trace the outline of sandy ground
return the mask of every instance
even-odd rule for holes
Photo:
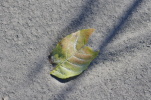
[[[0,0],[0,100],[151,100],[151,0]],[[89,45],[96,50],[100,50],[101,51],[98,57],[94,60],[86,71],[76,78],[67,82],[60,82],[54,78],[49,74],[53,67],[48,60],[48,56],[60,39],[69,34],[81,29],[86,29],[89,28],[95,28],[96,30],[89,41]]]

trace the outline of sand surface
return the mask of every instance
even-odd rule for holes
[[[151,100],[151,0],[0,0],[0,100]],[[48,59],[49,54],[60,40],[67,35],[81,29],[86,29],[89,28],[95,28],[96,30],[89,40],[89,45],[96,50],[100,50],[101,51],[98,57],[94,60],[86,71],[76,78],[67,82],[61,82],[52,77],[49,73],[53,68]]]

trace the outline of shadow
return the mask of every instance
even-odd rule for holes
[[[119,34],[119,32],[123,27],[127,21],[132,15],[132,14],[136,9],[142,2],[144,0],[134,0],[133,4],[128,8],[130,9],[127,9],[123,15],[125,16],[122,16],[119,20],[118,24],[116,25],[115,26],[109,33],[109,34],[104,40],[99,47],[99,50],[102,52],[99,52],[99,54],[97,58],[95,59],[94,60],[90,65],[90,67],[94,65],[92,64],[97,64],[101,61],[104,61],[110,58],[106,56],[108,55],[105,55],[104,53],[105,47],[110,43],[115,36]]]
[[[68,82],[68,86],[63,88],[57,95],[54,95],[56,96],[52,99],[51,97],[51,100],[62,100],[66,100],[66,98],[68,94],[69,93],[73,91],[71,90],[74,90],[77,85],[78,81],[80,77],[76,76],[78,77],[74,77],[76,78],[76,81],[74,80],[73,79],[71,83],[71,80],[67,81]],[[61,79],[62,84],[63,83],[66,83],[66,81],[64,80],[62,81]],[[60,79],[59,78],[59,80],[60,80]],[[69,81],[70,81],[70,82],[69,83]],[[65,82],[64,82],[64,81],[65,81]]]
[[[105,61],[115,61],[116,60],[117,62],[117,56],[120,57],[118,56],[122,56],[127,53],[130,55],[132,55],[135,51],[136,53],[136,49],[138,51],[144,49],[146,47],[150,47],[150,45],[145,45],[147,44],[151,44],[146,40],[150,40],[149,39],[151,36],[151,35],[143,35],[143,40],[142,37],[137,37],[137,40],[133,40],[136,38],[131,39],[136,42],[131,43],[133,42],[131,41],[130,40],[128,44],[127,42],[128,45],[121,47],[120,48],[122,49],[117,48],[119,49],[113,51],[111,50],[103,53],[101,56],[103,55],[103,58],[100,60]],[[144,42],[145,39],[146,42]]]
[[[87,2],[82,6],[81,11],[79,14],[78,16],[77,14],[78,17],[74,19],[59,33],[62,33],[58,35],[58,39],[59,39],[66,36],[67,35],[77,31],[77,30],[84,29],[86,28],[82,26],[90,26],[93,21],[94,18],[93,18],[95,14],[95,11],[96,13],[98,9],[99,10],[98,8],[94,10],[95,6],[96,8],[99,3],[98,0],[87,0]],[[90,21],[87,21],[88,20]]]
[[[93,65],[93,63],[98,64],[100,62],[100,58],[102,62],[109,61],[114,61],[112,62],[119,61],[120,61],[119,58],[116,58],[122,56],[126,53],[127,53],[131,54],[135,52],[136,48],[137,48],[138,51],[139,49],[138,50],[139,46],[134,43],[130,45],[117,50],[104,52],[100,55],[102,56],[99,56],[97,60],[99,60],[92,63]]]
[[[61,79],[55,76],[51,75],[51,76],[57,80],[62,83],[66,83],[77,78],[79,75],[74,77],[72,77],[65,79]]]
[[[127,9],[123,15],[125,16],[122,16],[119,20],[118,24],[109,32],[109,34],[104,40],[99,47],[99,50],[102,52],[99,52],[99,54],[97,58],[90,64],[90,67],[93,66],[94,62],[96,64],[100,62],[100,59],[102,61],[106,59],[108,59],[104,53],[105,48],[112,40],[115,36],[119,34],[119,32],[123,27],[127,21],[132,15],[132,14],[136,9],[142,2],[144,0],[134,0],[133,4],[128,8],[130,9]]]
[[[129,9],[125,11],[125,14],[123,14],[124,16],[120,18],[118,24],[113,28],[109,34],[104,40],[100,46],[101,47],[99,47],[101,52],[100,53],[99,55],[101,55],[102,52],[107,45],[108,44],[111,42],[114,37],[118,34],[119,30],[121,30],[125,23],[128,19],[129,18],[132,16],[132,12],[134,12],[139,5],[140,5],[143,0],[135,0],[133,4],[129,7]]]
[[[27,76],[29,80],[29,81],[33,81],[34,78],[35,80],[35,78],[40,71],[42,70],[43,66],[46,62],[44,58],[38,61],[36,61],[36,65],[35,66],[37,67],[35,67],[31,70]]]

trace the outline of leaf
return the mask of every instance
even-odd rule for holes
[[[80,74],[85,70],[86,70],[89,65],[94,58],[98,55],[98,50],[97,52],[92,50],[90,47],[86,46],[85,46],[88,42],[88,40],[90,36],[95,29],[85,29],[78,31],[69,35],[64,38],[57,44],[56,48],[52,51],[50,61],[53,63],[57,64],[55,68],[50,72],[50,74],[62,79],[64,79],[72,77]]]

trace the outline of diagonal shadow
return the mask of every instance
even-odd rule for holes
[[[83,26],[88,25],[86,26],[90,26],[91,24],[92,21],[93,23],[94,12],[98,12],[96,11],[99,10],[97,6],[99,4],[98,0],[87,0],[85,4],[82,6],[81,11],[78,16],[78,17],[74,19],[59,33],[62,33],[58,35],[57,39],[61,38],[71,33],[84,28]],[[97,9],[93,9],[95,8],[97,7]],[[89,20],[89,24],[88,22],[87,20]]]
[[[39,73],[40,73],[43,68],[44,64],[46,63],[46,59],[44,58],[41,59],[37,61],[36,61],[35,65],[36,67],[31,70],[28,74],[27,76],[29,80],[29,82],[31,82],[35,79],[38,74]]]
[[[107,36],[99,47],[101,49],[98,49],[102,52],[99,52],[99,57],[95,59],[93,63],[91,63],[91,65],[92,67],[94,63],[98,63],[99,61],[104,59],[105,55],[103,54],[104,52],[105,47],[110,43],[115,36],[119,34],[119,32],[123,27],[127,21],[132,15],[132,14],[136,9],[142,2],[144,0],[134,0],[133,4],[129,7],[130,8],[126,10],[125,13],[126,14],[122,14],[125,16],[122,16],[119,20],[118,24],[112,29],[108,36]]]
[[[139,5],[140,5],[143,0],[135,0],[129,8],[130,9],[126,10],[122,17],[120,18],[118,23],[112,30],[109,34],[104,40],[100,46],[99,46],[101,53],[98,55],[102,57],[101,58],[95,59],[95,61],[89,66],[93,66],[93,65],[97,60],[101,61],[99,60],[103,60],[103,56],[101,55],[103,55],[103,51],[107,45],[111,42],[114,37],[118,34],[119,30],[121,30],[128,19],[129,18],[132,16],[132,12],[134,12]],[[84,75],[82,73],[76,80],[72,80],[74,81],[68,85],[69,86],[63,89],[58,93],[56,97],[53,98],[53,100],[65,100],[66,97],[68,93],[72,91],[77,85],[75,84],[77,84],[76,81]]]
[[[134,12],[139,5],[143,0],[135,0],[133,4],[130,6],[128,10],[126,10],[124,16],[120,18],[118,24],[113,28],[109,34],[104,40],[100,46],[100,51],[103,51],[104,49],[107,45],[108,44],[112,41],[113,38],[117,35],[119,30],[121,30],[125,23],[128,19],[128,18],[132,16],[132,12]]]

